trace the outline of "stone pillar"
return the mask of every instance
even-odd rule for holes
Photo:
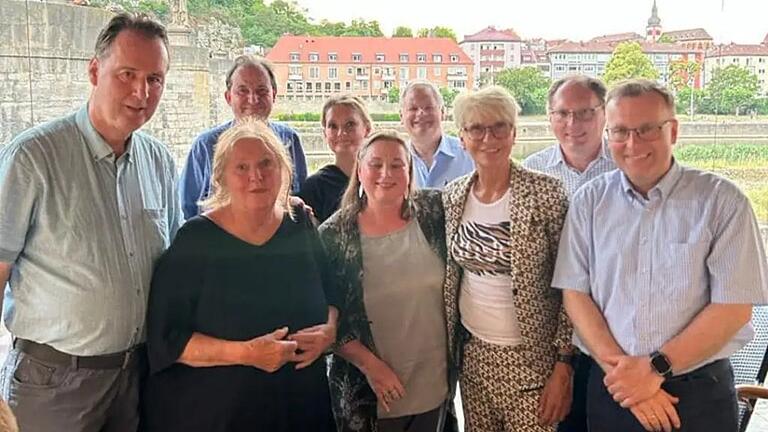
[[[168,26],[168,33],[169,41],[172,46],[191,46],[191,33],[189,17],[187,5],[187,0],[169,0],[170,18],[170,22]]]

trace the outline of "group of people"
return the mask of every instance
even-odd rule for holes
[[[309,177],[299,136],[292,128],[269,120],[278,89],[272,65],[254,56],[238,56],[227,75],[225,97],[235,119],[202,133],[194,142],[179,179],[166,146],[138,130],[151,118],[162,95],[171,60],[165,28],[144,16],[119,14],[101,31],[87,71],[93,88],[87,104],[73,114],[26,130],[0,151],[0,284],[6,284],[4,317],[14,344],[0,375],[0,394],[13,410],[22,431],[411,431],[454,431],[457,427],[454,399],[459,385],[466,431],[736,431],[738,422],[730,355],[751,339],[751,306],[767,303],[768,267],[756,220],[745,194],[722,177],[679,165],[671,153],[679,132],[672,94],[655,82],[634,79],[609,90],[597,79],[574,75],[554,82],[548,94],[549,125],[558,142],[518,163],[510,158],[518,130],[518,103],[505,89],[493,86],[459,95],[452,110],[458,137],[443,133],[445,106],[434,84],[415,80],[403,89],[400,115],[408,140],[393,131],[375,130],[363,101],[353,96],[332,96],[321,109],[322,134],[335,160]]]

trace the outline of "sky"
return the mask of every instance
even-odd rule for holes
[[[634,31],[644,35],[653,0],[395,0],[295,0],[317,22],[323,19],[348,22],[354,19],[378,20],[385,35],[389,36],[395,27],[402,25],[415,29],[440,25],[452,28],[460,40],[466,35],[475,33],[490,25],[500,29],[513,28],[523,39],[541,37],[552,39],[586,40],[599,35]],[[716,43],[760,43],[768,32],[768,0],[656,0],[663,31],[702,27],[713,37]]]

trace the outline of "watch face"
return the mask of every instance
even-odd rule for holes
[[[657,373],[663,376],[669,374],[671,371],[671,366],[664,355],[661,353],[657,352],[653,354],[651,359],[651,363],[653,367]]]

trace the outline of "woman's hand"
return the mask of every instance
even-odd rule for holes
[[[539,422],[543,425],[550,426],[562,421],[570,411],[572,399],[572,367],[562,362],[556,362],[553,371],[548,380],[542,392],[538,409]]]
[[[366,377],[369,384],[374,391],[379,401],[388,413],[390,410],[389,404],[400,399],[405,396],[406,392],[399,378],[385,362],[374,356],[362,370]]]
[[[293,361],[298,362],[295,369],[301,369],[310,365],[327,350],[336,339],[336,333],[337,331],[335,323],[326,323],[303,329],[289,336],[288,339],[297,342],[299,352]]]
[[[285,340],[288,331],[288,327],[282,327],[273,332],[241,343],[241,348],[242,364],[255,367],[270,373],[274,372],[278,370],[287,363],[296,361],[297,356],[296,352],[298,345],[297,341]]]

